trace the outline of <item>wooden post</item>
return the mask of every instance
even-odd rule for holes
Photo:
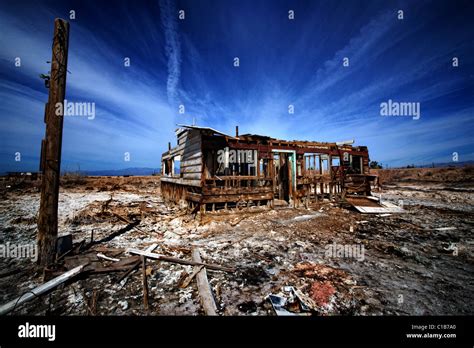
[[[143,294],[143,298],[145,311],[149,311],[148,291],[148,284],[146,272],[146,257],[142,255],[141,257],[142,267],[142,272]]]
[[[310,184],[306,186],[308,188],[308,192],[306,194],[306,202],[305,204],[307,210],[309,207],[310,202],[311,204],[311,184]]]
[[[212,292],[207,277],[207,273],[206,268],[202,268],[197,274],[196,277],[198,290],[201,301],[202,306],[206,315],[211,316],[217,316],[217,309]],[[200,263],[202,262],[200,255],[199,248],[192,248],[192,261]]]
[[[46,134],[43,143],[44,147],[41,162],[42,176],[41,197],[38,221],[38,234],[37,238],[38,248],[38,264],[42,266],[48,266],[54,262],[56,250],[56,242],[58,229],[57,222],[61,154],[63,119],[63,114],[56,115],[56,107],[57,103],[63,104],[65,97],[69,33],[69,23],[61,19],[55,19],[54,34],[52,52],[50,85],[49,90],[49,97],[45,109]]]
[[[328,159],[328,165],[329,175],[330,181],[328,186],[329,194],[329,199],[332,200],[333,196],[333,179],[332,160],[332,156],[333,155],[329,154]]]

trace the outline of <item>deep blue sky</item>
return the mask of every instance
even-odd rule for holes
[[[63,138],[63,170],[92,170],[134,167],[160,167],[161,152],[166,151],[168,141],[176,142],[174,132],[177,123],[195,123],[233,134],[235,125],[239,125],[240,133],[257,133],[285,139],[328,141],[355,139],[357,144],[369,146],[371,159],[393,166],[452,161],[452,152],[458,152],[460,161],[474,160],[473,122],[474,118],[474,6],[472,1],[246,1],[143,1],[32,1],[2,0],[0,7],[0,171],[37,170],[41,143],[44,133],[43,112],[48,92],[38,74],[49,71],[54,17],[68,18],[70,9],[76,11],[76,19],[71,21],[67,100],[96,102],[96,116],[93,121],[83,117],[65,117]],[[421,118],[380,116],[380,103],[389,100],[421,103]],[[123,67],[123,57],[131,57],[131,67]],[[240,57],[240,68],[233,67],[233,57]],[[459,57],[459,68],[452,67],[452,57]],[[342,67],[343,57],[350,58],[350,67]],[[288,10],[295,10],[295,20],[288,20]],[[185,115],[178,114],[179,103],[186,107]],[[185,20],[178,20],[179,9],[185,10]],[[15,67],[15,57],[21,57],[22,67]],[[22,162],[15,162],[15,152],[21,152]],[[124,162],[124,152],[130,152],[131,162]],[[294,105],[295,114],[288,114],[288,104]],[[404,20],[397,19],[399,9],[404,10]]]

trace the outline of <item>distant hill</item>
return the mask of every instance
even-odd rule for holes
[[[137,176],[145,176],[160,173],[160,168],[124,168],[126,169],[106,170],[84,171],[80,171],[81,174],[91,176],[122,176],[126,175]]]
[[[456,167],[462,167],[472,165],[474,165],[474,161],[470,160],[471,161],[453,162],[440,163],[422,164],[414,165],[414,168],[430,168],[434,167],[435,168]],[[397,169],[397,168],[401,169],[409,167],[408,166],[408,165],[406,166],[401,166],[393,167],[393,169]],[[385,166],[384,167],[384,169],[388,169]],[[409,165],[411,167],[413,165]],[[388,168],[391,169],[392,167]]]

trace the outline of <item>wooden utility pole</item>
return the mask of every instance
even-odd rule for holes
[[[49,97],[45,107],[45,117],[46,129],[45,138],[42,142],[40,168],[42,172],[41,198],[38,221],[38,234],[37,238],[38,248],[38,264],[46,267],[54,262],[56,251],[56,243],[58,231],[58,204],[62,137],[64,105],[60,110],[63,110],[58,116],[56,112],[58,103],[63,104],[65,97],[67,66],[69,35],[69,23],[62,19],[55,19],[54,34],[52,50],[51,71],[49,87]]]

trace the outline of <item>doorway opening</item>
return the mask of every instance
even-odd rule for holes
[[[274,196],[276,199],[283,200],[290,203],[294,190],[296,182],[295,169],[295,151],[289,151],[273,150],[273,161],[275,169],[274,172]]]

